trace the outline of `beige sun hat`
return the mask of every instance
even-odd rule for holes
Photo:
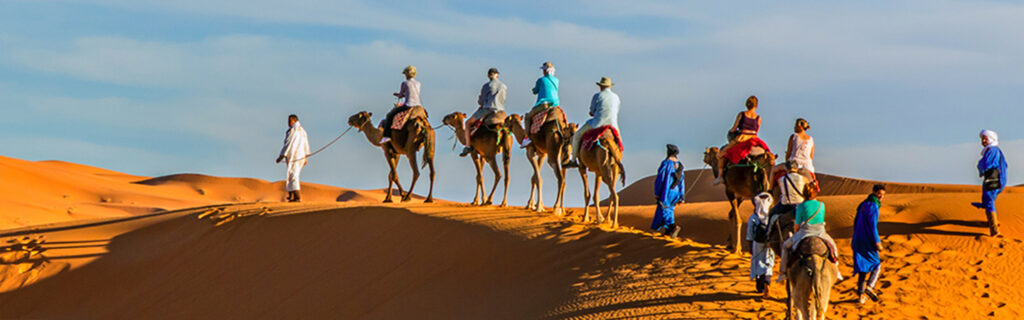
[[[403,69],[402,73],[406,75],[414,76],[417,74],[417,70],[415,66],[411,65],[409,65]]]
[[[544,62],[540,68],[540,69],[544,70],[550,68],[554,67],[553,66],[552,62],[548,61],[546,62]]]
[[[596,82],[597,85],[602,86],[609,87],[614,86],[614,83],[611,82],[610,78],[606,77],[602,77],[599,82]]]

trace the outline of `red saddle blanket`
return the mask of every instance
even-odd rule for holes
[[[613,127],[609,125],[610,126],[603,126],[596,128],[590,130],[584,133],[582,137],[582,141],[581,145],[583,150],[590,150],[596,143],[599,137],[604,134],[605,131],[611,131],[620,149],[621,150],[625,150],[618,130]]]
[[[749,155],[752,148],[755,147],[761,147],[767,152],[771,152],[768,146],[764,141],[757,137],[753,137],[745,141],[741,142],[726,150],[725,158],[729,160],[733,164],[738,164]]]
[[[536,134],[546,122],[551,121],[566,121],[566,117],[564,111],[559,107],[554,107],[541,112],[534,113],[531,124],[530,134]],[[550,118],[549,115],[555,116]]]
[[[399,130],[403,129],[406,122],[409,114],[411,110],[406,110],[395,114],[392,120],[391,129],[395,130]]]

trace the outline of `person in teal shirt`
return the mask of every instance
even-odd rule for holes
[[[794,233],[791,237],[784,242],[782,246],[782,256],[779,276],[777,282],[781,283],[785,282],[790,251],[794,250],[805,237],[818,237],[826,241],[835,253],[835,242],[830,235],[826,232],[825,223],[825,219],[826,209],[825,204],[816,199],[818,191],[813,188],[807,188],[807,194],[804,202],[798,204],[795,210]],[[838,281],[843,279],[841,274],[837,274]]]
[[[538,96],[534,107],[524,116],[524,126],[528,133],[531,132],[533,117],[536,113],[550,108],[559,106],[559,98],[558,93],[559,83],[559,79],[554,76],[555,70],[551,62],[545,62],[541,67],[543,76],[537,79],[535,85],[532,89],[532,93]],[[531,142],[528,134],[521,144],[525,147],[531,143]]]

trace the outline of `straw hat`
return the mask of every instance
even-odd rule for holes
[[[406,67],[405,67],[402,72],[403,74],[413,76],[417,74],[416,66],[410,65]]]
[[[548,62],[544,62],[540,68],[540,69],[544,70],[545,69],[552,68],[553,66],[553,65],[549,60]]]
[[[611,82],[610,78],[606,77],[602,77],[600,81],[595,83],[600,86],[609,87],[614,86],[614,83]]]

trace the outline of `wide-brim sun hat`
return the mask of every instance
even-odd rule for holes
[[[614,83],[611,82],[610,78],[606,77],[602,77],[599,82],[596,82],[596,84],[600,86],[604,86],[609,87],[614,86]]]
[[[544,70],[545,69],[552,68],[553,66],[553,64],[549,61],[545,62],[544,62],[540,68],[540,69]]]

